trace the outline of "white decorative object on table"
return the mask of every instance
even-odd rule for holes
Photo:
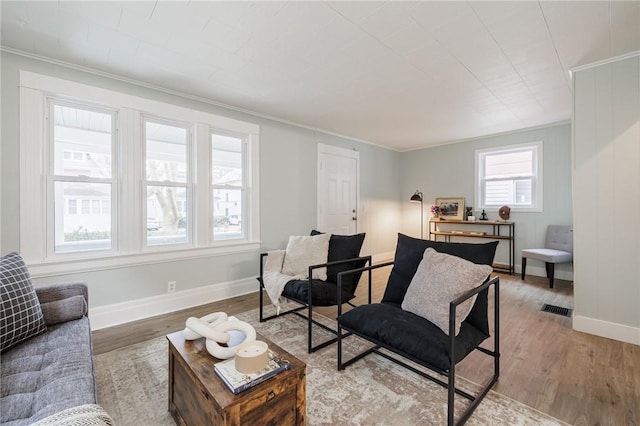
[[[186,320],[186,327],[183,334],[187,340],[194,340],[200,337],[206,337],[206,350],[213,356],[219,359],[227,359],[235,356],[235,347],[223,347],[218,343],[228,343],[231,337],[228,331],[235,330],[244,333],[244,339],[242,343],[255,341],[256,337],[255,329],[249,324],[245,322],[237,320],[230,321],[226,314],[227,313],[217,312],[201,318],[191,317]]]
[[[262,341],[252,341],[250,342],[245,342],[235,348],[235,367],[238,372],[246,374],[250,374],[255,373],[267,367],[269,358],[268,357],[268,344]]]

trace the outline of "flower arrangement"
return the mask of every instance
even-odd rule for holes
[[[438,205],[432,205],[431,207],[431,211],[434,217],[439,217],[441,209],[440,208]]]

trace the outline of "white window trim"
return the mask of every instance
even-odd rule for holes
[[[525,207],[514,205],[510,205],[511,210],[515,212],[543,212],[543,141],[535,141],[526,143],[504,146],[481,149],[475,151],[475,199],[476,209],[497,209],[501,206],[497,207],[493,205],[488,206],[483,202],[482,191],[482,170],[481,157],[488,153],[497,154],[503,152],[507,152],[535,148],[536,154],[534,159],[536,174],[534,189],[532,196],[532,201],[533,207]]]
[[[83,84],[26,71],[20,71],[20,252],[29,265],[32,276],[52,276],[94,270],[108,269],[211,256],[256,251],[260,248],[259,196],[259,126],[255,124]],[[249,190],[247,196],[250,208],[247,212],[248,226],[245,240],[213,241],[210,235],[211,219],[207,217],[209,209],[200,209],[194,201],[194,213],[193,245],[187,249],[170,246],[154,247],[153,252],[143,250],[141,223],[123,218],[142,217],[142,203],[123,203],[120,209],[115,208],[119,225],[118,254],[101,252],[78,253],[50,256],[46,246],[47,224],[45,168],[47,159],[45,151],[47,129],[43,119],[47,96],[63,99],[82,100],[118,109],[119,133],[115,156],[121,160],[119,179],[120,186],[119,200],[140,199],[143,188],[139,185],[121,185],[128,181],[142,182],[140,174],[145,169],[127,162],[142,158],[141,130],[139,123],[140,112],[163,116],[195,124],[193,142],[196,175],[195,200],[206,201],[210,204],[210,197],[198,198],[209,192],[209,155],[198,155],[198,152],[207,152],[208,140],[211,129],[220,129],[246,135],[251,167],[247,172]],[[123,128],[133,129],[124,133]]]

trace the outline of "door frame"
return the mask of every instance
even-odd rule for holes
[[[322,154],[328,154],[348,158],[355,159],[356,165],[356,172],[355,177],[356,181],[355,202],[356,218],[355,233],[359,232],[360,228],[359,224],[361,219],[360,212],[360,153],[355,149],[348,149],[320,143],[318,143],[317,148],[317,203],[316,229],[319,229],[322,212],[322,187],[323,183],[322,181],[321,164]]]

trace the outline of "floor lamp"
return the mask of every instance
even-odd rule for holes
[[[410,201],[413,202],[419,202],[421,206],[420,222],[421,228],[421,239],[423,239],[424,238],[423,233],[423,193],[417,190],[416,190],[414,194],[411,196]]]

